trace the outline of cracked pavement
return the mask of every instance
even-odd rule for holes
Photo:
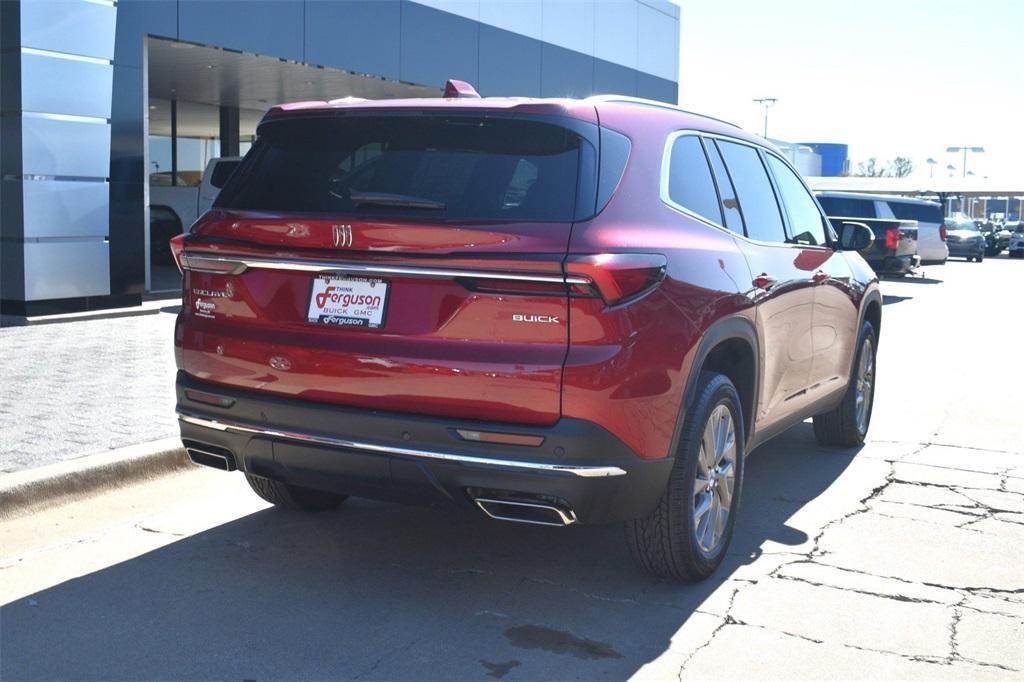
[[[983,264],[953,263],[927,270],[927,279],[885,282],[882,288],[894,303],[885,306],[879,361],[879,393],[868,445],[860,449],[822,449],[805,423],[764,446],[749,459],[740,515],[728,558],[713,578],[692,586],[650,580],[632,565],[616,527],[551,529],[495,523],[476,515],[352,500],[336,513],[305,515],[274,511],[253,496],[239,476],[198,469],[0,524],[0,679],[34,679],[522,679],[1024,679],[1024,419],[1024,365],[1005,353],[997,365],[984,349],[1019,337],[1022,320],[1011,314],[1024,263],[988,258]]]

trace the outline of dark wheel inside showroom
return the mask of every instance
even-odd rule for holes
[[[831,411],[814,417],[813,422],[814,433],[819,443],[823,445],[854,447],[863,444],[871,419],[876,378],[876,359],[877,337],[875,331],[870,322],[864,321],[860,332],[857,355],[854,362],[853,369],[848,388],[840,404]]]
[[[671,476],[655,510],[648,517],[626,523],[627,541],[634,558],[648,571],[659,577],[683,581],[696,581],[709,576],[723,560],[732,536],[742,485],[745,441],[740,399],[735,387],[727,376],[703,371],[699,376],[695,398],[686,414]]]

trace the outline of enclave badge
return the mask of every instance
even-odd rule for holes
[[[333,238],[334,246],[340,248],[350,248],[353,244],[353,239],[352,226],[349,224],[336,224],[332,226],[333,232]]]

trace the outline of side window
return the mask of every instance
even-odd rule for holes
[[[807,245],[826,245],[823,217],[813,198],[792,169],[774,155],[768,154],[767,159],[776,180],[789,221],[792,242]]]
[[[829,217],[846,217],[877,218],[874,202],[870,200],[824,195],[819,195],[818,200]]]
[[[744,235],[744,229],[743,220],[735,190],[717,146],[711,138],[705,138],[705,145],[717,182],[722,204],[722,210],[725,221],[724,225],[734,233]]]
[[[671,150],[668,177],[668,195],[671,201],[715,223],[721,223],[722,219],[716,187],[700,139],[693,135],[683,135],[675,139]]]
[[[786,237],[779,206],[766,170],[756,149],[742,144],[720,141],[719,146],[736,190],[749,238],[756,240],[770,242],[786,242]]]

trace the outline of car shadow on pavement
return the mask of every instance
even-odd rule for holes
[[[0,642],[0,677],[7,679],[275,679],[493,679],[623,679],[666,651],[678,629],[697,611],[713,613],[729,578],[763,553],[786,552],[808,543],[808,535],[786,521],[830,486],[854,458],[856,450],[822,452],[805,422],[762,448],[749,461],[739,520],[728,558],[713,577],[696,585],[679,585],[648,578],[631,563],[619,527],[544,528],[496,523],[478,515],[350,500],[340,511],[309,516],[268,509],[179,540],[151,552],[39,592],[0,608],[4,634]]]
[[[889,305],[899,303],[907,300],[911,300],[915,297],[909,296],[903,296],[891,295],[885,294],[887,295],[883,295],[883,305]]]

